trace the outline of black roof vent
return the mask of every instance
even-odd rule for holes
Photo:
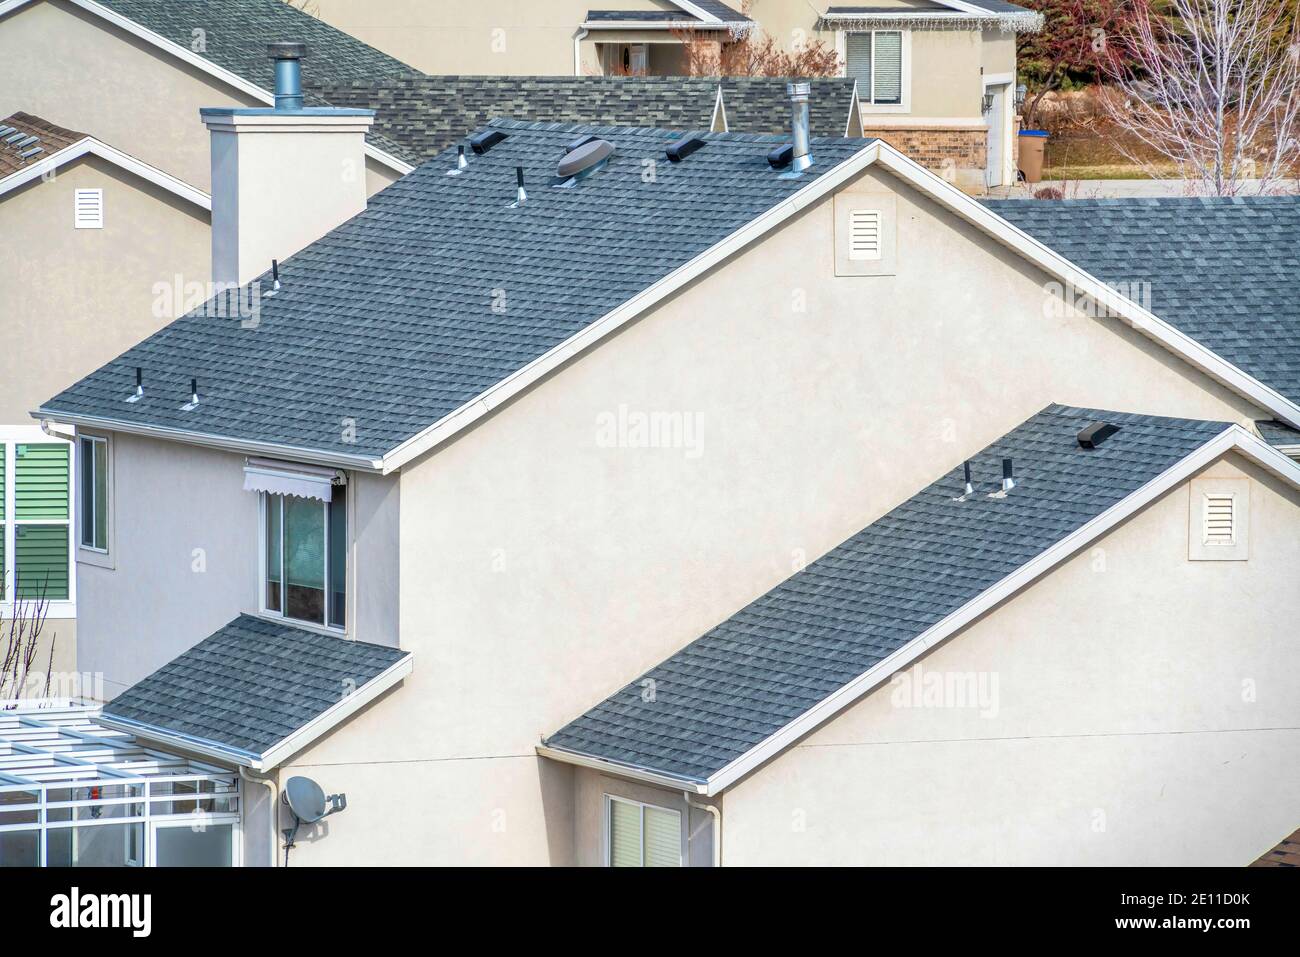
[[[666,147],[665,152],[668,159],[674,163],[680,162],[706,145],[705,141],[697,137],[687,136],[673,142]]]
[[[1105,442],[1109,437],[1119,431],[1119,427],[1105,422],[1093,422],[1078,432],[1076,437],[1079,447],[1086,449],[1095,449]]]
[[[489,129],[469,137],[468,141],[473,152],[478,155],[486,154],[491,148],[506,138],[506,134],[497,129]]]
[[[608,141],[593,137],[587,141],[582,142],[565,154],[558,164],[557,175],[563,180],[591,171],[609,159],[615,152],[615,146]]]
[[[793,160],[794,154],[794,144],[788,143],[773,149],[767,155],[767,162],[774,169],[780,169],[790,165]]]

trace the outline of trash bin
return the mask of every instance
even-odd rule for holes
[[[1022,179],[1029,183],[1036,183],[1041,180],[1044,161],[1044,151],[1048,133],[1042,130],[1022,129],[1019,133],[1019,168]]]

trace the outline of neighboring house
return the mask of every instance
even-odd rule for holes
[[[0,0],[0,115],[22,110],[94,133],[133,156],[205,191],[210,187],[211,164],[207,132],[197,118],[201,106],[261,107],[273,104],[273,66],[266,53],[268,43],[282,40],[307,43],[312,73],[335,81],[392,79],[415,70],[279,0]],[[343,175],[363,175],[371,194],[411,170],[411,163],[399,146],[371,133],[361,167]]]
[[[72,522],[75,493],[71,432],[44,431],[29,415],[51,391],[82,377],[205,298],[201,288],[189,307],[173,294],[175,275],[206,275],[210,252],[209,195],[93,136],[20,112],[0,120],[0,228],[8,239],[0,248],[0,287],[5,290],[4,322],[0,324],[0,618],[11,618],[15,600],[48,599],[49,615],[33,670],[69,673],[74,665],[76,601],[72,542],[77,534]],[[55,640],[55,657],[49,661],[48,641]]]
[[[785,78],[608,77],[413,76],[369,83],[326,84],[315,80],[308,73],[307,86],[333,105],[375,110],[375,129],[422,159],[434,156],[497,117],[603,126],[643,126],[692,131],[779,133],[789,128],[792,110]],[[853,79],[811,79],[809,105],[811,133],[820,137],[861,135]]]
[[[1017,168],[1015,126],[1016,32],[1040,29],[1042,15],[1002,0],[885,0],[868,6],[839,6],[795,0],[757,0],[747,9],[752,21],[722,3],[634,0],[617,11],[591,11],[585,4],[555,0],[522,5],[501,0],[463,4],[410,4],[400,0],[319,0],[320,17],[431,74],[531,74],[572,75],[621,73],[678,74],[688,70],[681,41],[683,27],[702,39],[716,35],[720,44],[757,28],[788,48],[815,41],[837,51],[846,77],[857,79],[864,135],[880,137],[969,192],[1015,181]]]
[[[1277,678],[1294,657],[1300,468],[1257,437],[1259,420],[1300,426],[1299,396],[1240,367],[1133,300],[877,139],[812,138],[810,158],[788,147],[800,137],[585,126],[493,120],[461,170],[451,148],[372,198],[322,188],[320,174],[362,154],[364,123],[348,110],[257,112],[207,111],[239,169],[213,185],[214,259],[258,262],[299,243],[300,218],[286,214],[240,229],[266,198],[347,222],[285,260],[255,325],[188,314],[41,405],[40,415],[73,425],[107,465],[92,507],[107,517],[103,552],[79,552],[79,667],[104,673],[107,702],[95,721],[157,749],[242,774],[231,861],[266,863],[280,825],[265,809],[289,776],[309,776],[348,799],[347,811],[298,835],[294,863],[854,862],[990,861],[1245,863],[1294,824],[1297,689]],[[962,707],[910,710],[871,688],[913,659],[946,673],[1002,675],[1001,724],[990,726]],[[1252,202],[1237,202],[1217,244],[1181,266],[1230,287],[1253,276],[1233,270],[1257,223]],[[1078,433],[1097,419],[1120,428],[1084,449]],[[1273,330],[1241,320],[1237,332],[1266,350]],[[1002,458],[1012,458],[1017,485],[998,495]],[[298,156],[299,183],[279,175],[284,155]],[[1214,831],[1210,845],[1159,838]],[[263,150],[241,149],[248,135],[271,135]],[[1216,807],[1250,807],[1226,823]]]

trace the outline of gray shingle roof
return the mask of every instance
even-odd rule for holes
[[[785,79],[676,77],[418,76],[372,82],[355,81],[333,84],[306,78],[311,90],[334,106],[376,110],[375,130],[400,145],[407,155],[429,158],[494,118],[611,126],[655,127],[683,131],[711,129],[719,85],[723,88],[726,115],[731,132],[779,134],[789,130],[791,109]],[[811,80],[810,127],[813,136],[844,136],[849,118],[854,81],[848,78]]]
[[[1293,402],[1300,403],[1300,196],[1235,198],[1145,198],[1049,201],[1007,200],[987,202],[988,207],[1106,283],[1142,292],[1150,283],[1148,310]]]
[[[695,6],[725,22],[743,22],[750,21],[749,17],[720,0],[690,0]]]
[[[321,82],[372,81],[419,73],[409,66],[281,0],[100,0],[100,4],[269,92],[274,89],[274,67],[267,55],[267,43],[277,41],[305,42],[309,49],[303,68],[305,77],[313,77]],[[409,163],[414,159],[401,148],[377,131],[367,137],[369,143]],[[309,90],[305,98],[308,105],[327,105]]]
[[[1300,431],[1292,428],[1284,423],[1274,420],[1262,420],[1255,423],[1257,429],[1265,442],[1274,446],[1300,446]]]
[[[453,153],[421,167],[371,198],[364,212],[281,264],[282,292],[263,301],[255,329],[197,312],[177,320],[45,404],[46,410],[297,448],[372,457],[382,455],[526,365],[863,149],[868,140],[813,140],[818,162],[802,178],[782,179],[766,164],[765,155],[780,138],[741,134],[702,134],[707,145],[679,164],[666,162],[662,149],[679,134],[660,130],[524,124],[501,120],[493,124],[508,136],[485,156],[473,158],[468,175],[449,177]],[[602,134],[619,150],[604,170],[572,189],[550,189],[559,155],[578,135]],[[524,165],[531,199],[523,209],[506,208],[515,196],[515,166]],[[144,369],[146,398],[127,405],[137,365]],[[199,380],[200,407],[183,413],[192,375]],[[355,420],[355,443],[346,440],[341,420]],[[648,182],[642,160],[654,161],[655,177]]]
[[[649,23],[664,22],[684,22],[703,23],[700,19],[682,10],[664,11],[636,10],[590,10],[586,13],[585,20],[589,22],[645,22]]]
[[[729,130],[748,132],[789,135],[791,124],[791,104],[787,89],[790,78],[759,78],[726,77],[721,80],[723,99]],[[847,78],[800,79],[811,84],[809,107],[810,130],[814,137],[841,137],[845,135],[851,109],[855,79]]]
[[[972,458],[976,495],[962,503],[963,478],[960,466],[551,736],[545,744],[695,782],[702,782],[931,627],[1231,426],[1225,424],[1050,406]],[[1120,430],[1096,450],[1079,449],[1075,437],[1079,429],[1098,418],[1120,426]],[[1013,457],[1018,485],[1002,500],[987,495],[999,486],[1002,457]],[[653,680],[653,701],[643,700],[644,679]]]
[[[398,649],[329,636],[243,614],[105,705],[102,714],[105,719],[121,718],[176,735],[202,739],[224,749],[260,756],[338,703],[349,692],[353,693],[410,654]]]

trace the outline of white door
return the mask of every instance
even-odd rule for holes
[[[988,85],[985,89],[985,94],[992,94],[992,106],[986,117],[988,128],[987,164],[985,172],[985,185],[990,187],[1003,185],[1004,175],[1007,114],[1007,101],[1010,84]]]

